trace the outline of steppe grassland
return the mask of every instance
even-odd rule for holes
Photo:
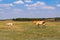
[[[39,26],[39,29],[34,23],[33,25],[32,21],[28,22],[30,21],[0,21],[0,40],[60,40],[60,22],[46,22],[46,28],[42,26]],[[11,22],[15,25],[11,26],[11,27],[6,25],[6,23],[9,23],[7,22]]]

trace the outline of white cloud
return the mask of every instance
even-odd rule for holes
[[[12,5],[13,7],[13,4],[0,4],[0,8],[6,9],[10,9]]]
[[[0,7],[9,7],[11,5],[9,4],[0,4]]]
[[[47,3],[43,2],[39,2],[39,1],[35,4],[38,5],[45,5]]]
[[[41,8],[46,9],[52,9],[50,10],[55,9],[55,7],[49,6],[44,6]]]
[[[16,14],[22,12],[24,10],[20,9],[10,8],[0,8],[0,13],[6,14],[5,13],[11,14],[9,13],[13,14]]]
[[[22,9],[13,9],[12,11],[15,13],[23,12],[22,11]]]
[[[51,10],[55,9],[55,7],[49,6],[47,6],[45,2],[37,2],[33,4],[28,4],[24,5],[28,8],[26,9],[47,9]]]
[[[40,6],[38,5],[43,6],[46,4],[43,2],[36,2],[38,3],[30,4],[31,5],[26,4],[25,6]]]
[[[55,5],[58,7],[60,7],[60,4]]]
[[[21,0],[17,0],[19,1],[16,1],[13,3],[18,4],[23,4],[25,3]]]
[[[1,3],[2,0],[0,0]]]
[[[33,1],[31,0],[25,0],[25,2],[29,2],[28,3]]]
[[[12,3],[8,5],[13,6],[14,6]]]

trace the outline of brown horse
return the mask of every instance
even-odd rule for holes
[[[43,21],[33,21],[34,24],[38,26],[41,25],[45,26],[45,21],[41,20]]]

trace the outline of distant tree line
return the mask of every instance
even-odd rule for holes
[[[60,17],[55,17],[57,18],[16,18],[11,20],[16,21],[30,21],[37,20],[41,20],[52,21],[60,21]]]
[[[28,21],[39,20],[45,20],[45,18],[17,18],[12,20],[17,21]]]
[[[0,20],[1,21],[9,20],[18,21],[28,21],[39,20],[51,21],[60,21],[60,17],[57,17],[53,18],[16,18],[10,19]]]
[[[55,20],[56,21],[60,21],[60,17],[56,17]]]

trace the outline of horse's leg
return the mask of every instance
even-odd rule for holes
[[[44,29],[45,27],[46,29],[46,25],[44,24],[42,24]]]
[[[36,23],[36,27],[37,25],[39,29],[39,23]]]
[[[39,25],[38,23],[38,29],[39,27],[40,23]]]

